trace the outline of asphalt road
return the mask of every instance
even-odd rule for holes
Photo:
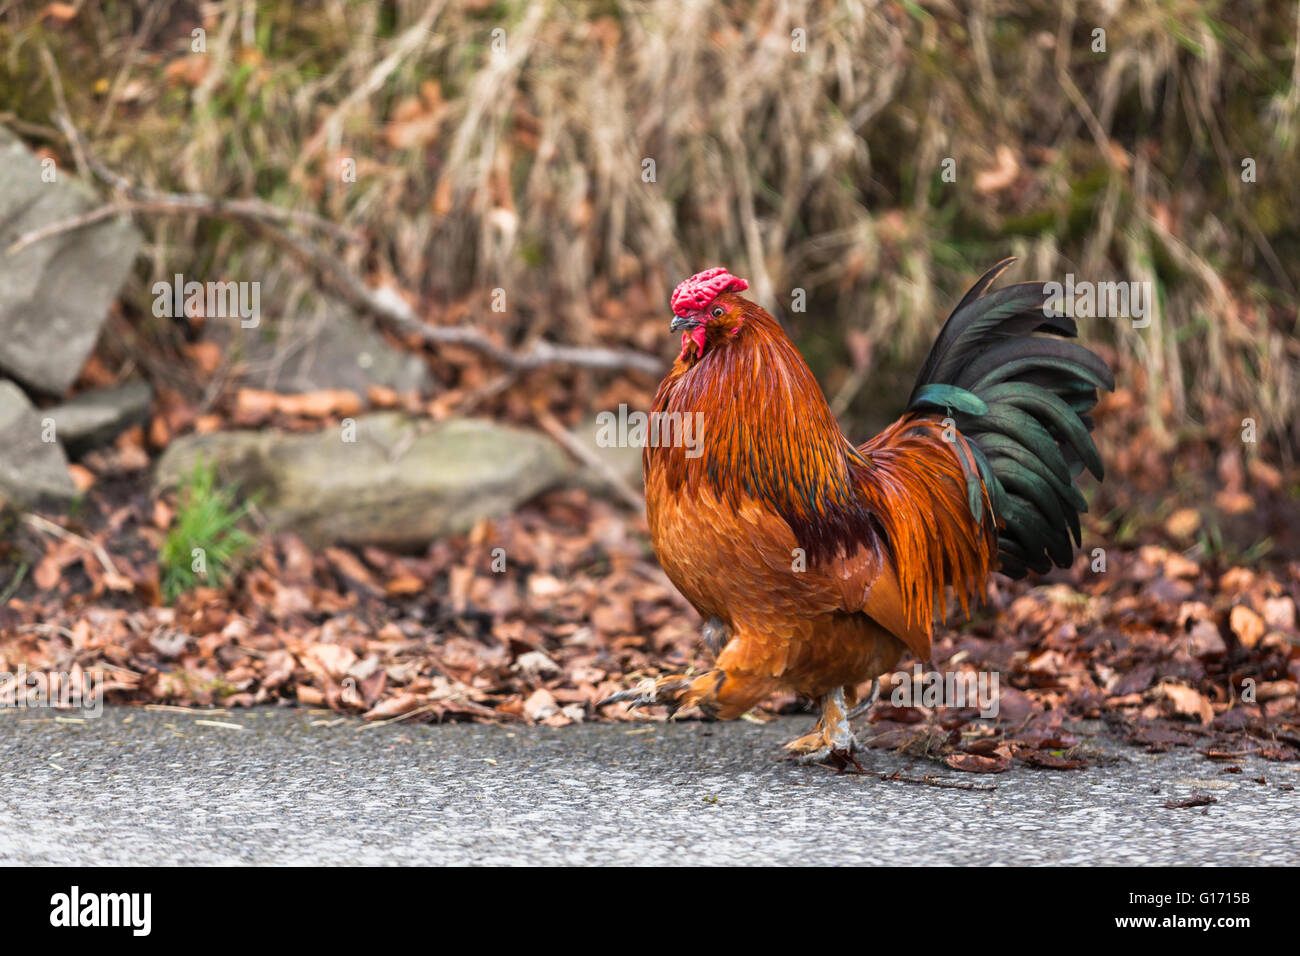
[[[0,714],[0,862],[11,864],[924,864],[1300,864],[1295,828],[1300,799],[1300,766],[1246,761],[1241,775],[1220,775],[1221,767],[1187,751],[1156,755],[1120,747],[1114,763],[1079,772],[1016,769],[999,775],[959,774],[921,761],[873,751],[864,756],[865,767],[997,787],[989,792],[945,789],[802,767],[779,760],[779,744],[812,723],[810,716],[775,723],[588,725],[561,729],[410,725],[372,726],[304,711],[256,710],[212,715],[109,708],[102,717],[78,723],[28,710]],[[1219,801],[1203,809],[1164,809],[1165,801],[1189,798],[1193,791],[1212,794]],[[205,726],[199,719],[238,726]]]

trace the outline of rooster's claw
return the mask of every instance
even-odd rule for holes
[[[696,684],[716,684],[711,680],[694,679],[676,675],[657,679],[647,678],[631,689],[617,692],[598,702],[597,707],[620,702],[627,704],[629,708],[658,705],[667,705],[672,715],[682,708],[698,705],[707,710],[703,689]]]
[[[655,696],[655,688],[656,682],[652,679],[647,679],[640,682],[636,687],[614,693],[599,701],[596,706],[600,707],[619,702],[627,703],[630,708],[652,705],[657,702]]]

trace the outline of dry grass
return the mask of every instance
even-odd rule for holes
[[[508,290],[510,311],[480,314],[514,337],[541,330],[574,342],[606,339],[620,331],[611,299],[636,318],[662,308],[672,281],[723,261],[787,320],[848,417],[871,417],[873,400],[926,343],[965,282],[1005,254],[1025,256],[1028,274],[1153,281],[1160,305],[1148,330],[1104,322],[1125,371],[1145,378],[1154,433],[1168,437],[1191,421],[1253,417],[1285,447],[1300,437],[1300,352],[1295,335],[1300,76],[1295,7],[1201,0],[894,2],[866,4],[768,0],[761,2],[388,3],[327,1],[319,4],[86,4],[71,22],[33,18],[25,4],[2,13],[0,84],[25,136],[43,138],[60,84],[73,117],[114,165],[148,185],[268,199],[367,228],[371,243],[350,253],[358,269],[397,280],[436,307],[497,286]],[[151,243],[133,295],[144,304],[149,281],[176,272],[274,280],[283,311],[299,309],[309,285],[265,246],[232,227],[172,219],[148,225]],[[190,55],[190,30],[206,27],[207,53]],[[789,314],[793,288],[806,289],[808,312]],[[1256,159],[1258,183],[1241,182],[1241,158]],[[1093,27],[1106,29],[1107,53],[1091,51]],[[941,181],[943,159],[956,160],[956,182]],[[342,182],[341,163],[356,160],[357,182]],[[793,30],[805,30],[806,53],[792,50]],[[655,182],[643,182],[643,160],[655,160]],[[627,340],[647,344],[629,321]]]

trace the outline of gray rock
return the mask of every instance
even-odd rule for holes
[[[92,192],[60,168],[55,183],[42,180],[42,161],[4,127],[0,127],[0,367],[25,383],[48,393],[62,393],[71,385],[94,346],[107,311],[118,294],[141,241],[138,231],[125,219],[109,220],[30,245],[11,256],[3,251],[23,233],[80,214],[98,204]]]
[[[138,379],[116,386],[86,391],[68,402],[48,409],[43,413],[54,419],[57,439],[70,451],[77,451],[105,443],[130,426],[145,421],[152,396],[150,385]]]
[[[11,382],[0,381],[0,496],[21,506],[29,507],[47,504],[65,504],[76,496],[77,492],[68,471],[68,463],[62,448],[56,441],[43,441],[45,415],[35,409],[22,391]]]
[[[314,314],[296,314],[266,321],[258,329],[241,329],[236,322],[224,322],[214,327],[213,338],[230,349],[232,354],[246,366],[243,381],[250,386],[292,393],[329,389],[348,389],[364,396],[369,385],[385,386],[400,392],[429,390],[433,380],[422,358],[393,347],[377,331],[360,321],[349,309],[336,303],[326,303]]]
[[[154,482],[159,489],[175,486],[201,456],[215,464],[222,480],[238,483],[242,496],[260,493],[259,506],[274,527],[296,531],[309,541],[417,547],[443,535],[467,532],[480,518],[499,516],[565,479],[571,467],[567,456],[545,436],[473,418],[436,423],[395,413],[376,413],[355,420],[355,441],[345,441],[347,424],[307,435],[267,431],[237,431],[187,436],[173,442],[157,465]]]

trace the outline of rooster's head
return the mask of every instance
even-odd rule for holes
[[[718,341],[718,336],[736,334],[744,320],[739,307],[742,300],[729,294],[746,290],[750,286],[746,280],[730,274],[725,268],[716,267],[697,274],[679,284],[672,294],[671,303],[674,317],[669,330],[682,332],[682,359],[686,359],[693,344],[696,359],[703,357],[707,344],[711,341]]]

